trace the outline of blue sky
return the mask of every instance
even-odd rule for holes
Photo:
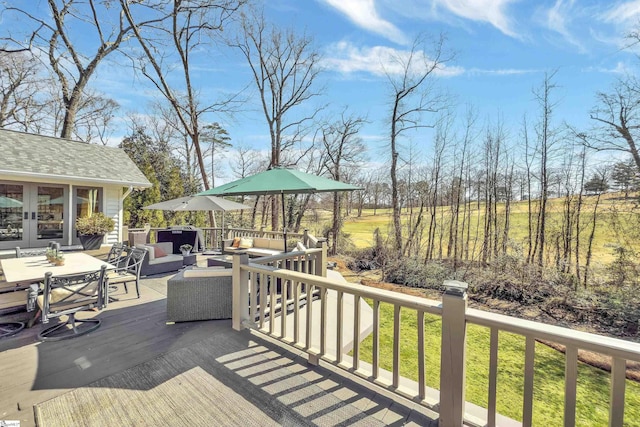
[[[589,111],[595,104],[595,92],[608,90],[614,80],[625,72],[635,72],[640,61],[625,45],[624,37],[640,19],[640,1],[576,0],[271,0],[263,2],[266,17],[280,27],[292,27],[313,37],[315,46],[322,56],[324,90],[317,104],[328,104],[327,114],[338,113],[346,106],[352,113],[367,117],[369,122],[360,132],[374,158],[384,148],[388,133],[387,119],[389,115],[388,81],[382,70],[393,70],[390,58],[409,50],[416,34],[446,35],[446,47],[457,55],[437,76],[437,85],[449,93],[454,107],[461,112],[469,105],[477,109],[481,122],[501,117],[509,135],[516,138],[524,113],[532,123],[540,115],[532,90],[541,85],[545,74],[557,71],[554,81],[557,87],[552,96],[557,105],[553,114],[557,125],[566,121],[581,129],[590,126]],[[221,47],[203,53],[196,61],[195,81],[205,98],[236,91],[252,83],[249,68],[237,52]],[[121,103],[120,114],[145,113],[155,93],[149,84],[129,72],[128,67],[111,65],[100,69],[92,86]],[[268,131],[256,97],[244,107],[245,112],[232,117],[212,116],[205,119],[224,123],[234,143],[265,150],[269,145]],[[113,129],[112,139],[115,143],[127,132],[122,119],[122,127]],[[46,2],[39,1],[31,5],[46,9]],[[418,143],[428,148],[428,138],[422,138]]]
[[[558,89],[552,94],[557,104],[555,115],[558,124],[565,120],[581,128],[590,126],[589,111],[595,104],[595,92],[609,88],[614,79],[628,71],[633,72],[640,62],[632,51],[621,49],[626,43],[623,37],[640,18],[640,0],[630,2],[562,0],[549,1],[475,0],[272,0],[265,3],[267,17],[282,26],[292,26],[313,36],[326,68],[324,76],[326,90],[324,100],[336,111],[345,106],[355,113],[368,116],[370,122],[361,133],[372,149],[383,146],[388,133],[385,120],[389,116],[387,78],[381,71],[390,68],[389,57],[410,49],[414,38],[420,33],[447,36],[447,48],[457,54],[438,78],[438,85],[449,93],[461,111],[469,104],[476,108],[482,121],[501,116],[512,135],[516,135],[524,113],[533,121],[540,114],[532,90],[540,86],[546,73],[557,71],[554,81]],[[266,129],[258,117],[250,127],[246,121],[226,122],[233,139],[250,145],[269,144]],[[233,74],[235,86],[250,80],[248,70],[240,58],[230,55],[230,66],[221,74]]]

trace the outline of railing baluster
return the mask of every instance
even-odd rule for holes
[[[300,306],[299,308],[300,302],[300,282],[296,281],[293,284],[293,289],[294,311],[294,334],[293,338],[294,344],[299,344],[299,330]]]
[[[251,293],[250,314],[251,322],[254,323],[256,319],[257,314],[258,298],[258,281],[259,273],[251,273]]]
[[[264,273],[260,273],[259,278],[260,276],[260,289],[259,293],[260,297],[259,328],[262,329],[264,326],[265,316],[266,304],[267,290],[266,292],[267,286],[266,281],[268,280],[268,276]]]
[[[268,283],[269,301],[269,333],[274,335],[275,331],[275,315],[277,299],[277,284],[280,279],[279,279],[274,276],[270,275]]]
[[[417,313],[418,343],[418,396],[420,400],[424,400],[426,395],[425,374],[425,361],[424,328],[424,311],[418,309]]]
[[[499,329],[495,327],[490,327],[490,350],[489,373],[488,407],[488,427],[496,427],[496,411],[497,413],[496,405],[497,401],[496,397],[497,393],[497,381],[498,357]]]
[[[626,360],[618,357],[612,357],[610,409],[609,426],[612,427],[622,427],[624,419],[626,371]]]
[[[393,359],[392,384],[395,389],[399,386],[400,356],[400,322],[401,318],[400,313],[401,306],[395,303],[394,308],[393,345]]]
[[[523,421],[522,423],[524,427],[528,427],[532,426],[533,393],[534,377],[535,342],[535,338],[531,336],[526,336],[525,360],[524,377],[524,390],[523,413]]]
[[[287,314],[287,303],[289,295],[288,288],[289,290],[289,286],[290,280],[281,279],[282,284],[281,287],[281,300],[280,317],[281,325],[280,338],[286,338]]]
[[[572,427],[576,425],[576,399],[577,395],[578,349],[574,346],[566,346],[565,359],[565,397],[564,420],[564,425],[568,427]]]
[[[379,346],[380,306],[380,300],[373,300],[373,329],[372,360],[372,375],[373,379],[377,379],[379,375]]]
[[[361,317],[360,306],[360,295],[353,295],[354,299],[353,328],[353,367],[354,372],[359,369],[359,358],[360,342],[359,338],[360,332],[360,321]]]
[[[306,342],[305,349],[309,350],[312,346],[312,336],[313,314],[313,294],[314,286],[307,284],[306,288],[307,292],[307,302],[306,306],[307,310],[306,329]]]
[[[327,318],[327,289],[322,287],[321,292],[321,314],[320,337],[320,356],[324,356],[326,352],[326,338],[327,332],[326,328]]]
[[[343,292],[338,290],[337,295],[337,310],[336,343],[336,363],[342,363],[342,346],[343,324]]]

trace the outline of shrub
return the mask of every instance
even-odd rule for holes
[[[432,261],[425,264],[422,260],[415,258],[402,258],[392,261],[386,268],[384,274],[384,280],[391,283],[418,288],[428,288],[442,290],[443,281],[451,277],[452,273],[445,264],[438,262]]]
[[[84,217],[76,219],[76,229],[79,234],[84,235],[103,235],[113,231],[115,227],[115,223],[113,219],[103,214],[105,213],[98,212],[100,213],[95,213],[89,217]]]

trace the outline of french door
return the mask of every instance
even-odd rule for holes
[[[0,249],[8,249],[18,247],[45,247],[51,240],[65,245],[69,232],[64,213],[68,211],[68,187],[64,185],[32,183],[0,182]]]

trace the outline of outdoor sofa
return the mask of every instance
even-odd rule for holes
[[[221,319],[228,319],[232,317],[232,270],[218,267],[208,268],[200,268],[194,267],[183,270],[167,281],[167,322],[176,322]]]
[[[173,242],[160,242],[162,243],[150,244],[137,244],[136,247],[147,249],[147,254],[142,262],[140,275],[144,276],[176,271],[182,268],[184,263],[182,255],[172,253],[173,251]]]
[[[280,239],[259,238],[257,237],[237,237],[233,239],[228,239],[223,241],[223,253],[230,254],[240,251],[246,252],[251,257],[259,257],[277,255],[284,252],[284,240]]]

